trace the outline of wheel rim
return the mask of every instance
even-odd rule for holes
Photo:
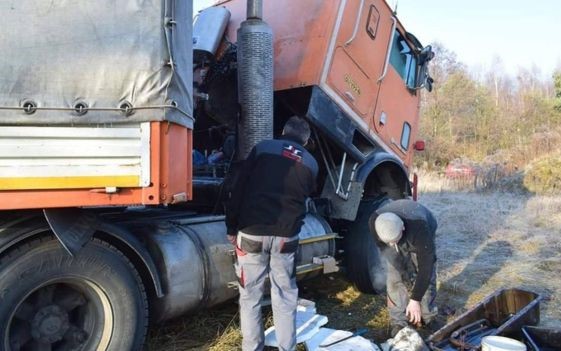
[[[50,281],[33,290],[21,299],[15,306],[9,320],[4,339],[7,344],[5,348],[12,351],[25,351],[29,350],[46,351],[91,350],[106,350],[110,340],[113,327],[113,315],[109,300],[105,293],[95,284],[81,278],[67,278]]]

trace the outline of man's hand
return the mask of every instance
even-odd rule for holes
[[[406,309],[406,317],[408,317],[410,322],[416,325],[420,324],[421,322],[421,306],[419,301],[414,300],[410,299]]]
[[[236,246],[236,242],[237,236],[235,235],[229,235],[228,233],[227,237],[228,241],[234,246]]]

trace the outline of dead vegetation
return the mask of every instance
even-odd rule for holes
[[[538,194],[557,194],[561,193],[561,153],[557,153],[536,160],[528,165],[525,173],[524,182],[525,187],[531,191]]]
[[[497,289],[505,287],[522,287],[545,295],[546,299],[541,305],[542,325],[559,326],[561,319],[561,310],[557,307],[561,295],[561,214],[561,199],[554,197],[525,195],[493,192],[485,193],[452,191],[440,178],[427,176],[421,178],[420,200],[434,211],[439,221],[437,236],[438,258],[438,303],[442,312],[456,311],[457,315]],[[322,277],[301,284],[301,296],[316,301],[318,312],[329,317],[329,327],[349,330],[365,326],[371,330],[366,336],[378,342],[384,341],[388,337],[387,314],[384,297],[361,294],[339,275]],[[241,339],[236,304],[232,303],[151,328],[147,350],[238,350]],[[265,308],[264,312],[268,325],[272,324],[270,308]],[[442,316],[443,322],[453,320],[452,316]]]
[[[536,196],[494,192],[490,193],[450,192],[443,190],[441,183],[429,180],[424,187],[442,190],[435,192],[423,192],[419,200],[435,211],[439,220],[439,228],[437,233],[439,285],[439,295],[440,305],[447,305],[462,309],[472,305],[491,292],[501,287],[522,287],[544,294],[549,301],[542,304],[542,323],[552,326],[561,323],[561,311],[555,307],[561,294],[561,280],[557,279],[561,268],[561,199],[550,196]]]

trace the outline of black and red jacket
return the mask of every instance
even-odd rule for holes
[[[247,158],[229,180],[230,188],[230,195],[226,205],[226,222],[228,234],[236,235],[238,231],[253,235],[267,235],[289,237],[296,235],[302,226],[306,211],[306,199],[315,191],[318,168],[316,160],[304,147],[297,142],[284,136],[277,140],[268,140],[258,143],[252,150]]]

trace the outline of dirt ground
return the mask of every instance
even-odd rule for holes
[[[507,287],[521,287],[544,295],[545,299],[541,306],[541,325],[559,327],[561,323],[561,309],[558,304],[561,294],[561,198],[491,193],[448,192],[441,184],[428,184],[421,190],[420,201],[433,210],[439,222],[437,234],[438,266],[438,293],[437,302],[441,311],[448,313],[441,316],[441,323],[447,322],[497,289]],[[388,336],[387,315],[384,297],[361,294],[340,275],[322,277],[300,284],[301,296],[316,301],[318,313],[326,315],[329,319],[328,327],[350,330],[361,327],[369,328],[370,332],[365,336],[382,343]],[[236,303],[232,303],[179,319],[151,328],[147,344],[148,350],[238,350],[241,341]],[[271,310],[266,308],[264,312],[269,326],[271,322]]]

